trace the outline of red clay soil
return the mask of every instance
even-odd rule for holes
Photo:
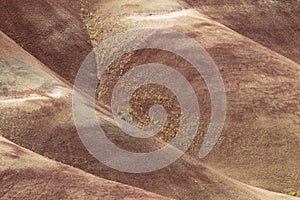
[[[153,24],[158,26],[167,26],[183,32],[200,42],[211,55],[219,68],[223,78],[227,92],[228,102],[228,111],[226,125],[219,142],[211,154],[203,161],[220,172],[251,185],[274,191],[281,192],[289,188],[297,190],[299,186],[299,156],[300,138],[299,134],[300,126],[299,100],[300,88],[299,82],[300,68],[298,64],[225,27],[207,18],[182,16],[170,23],[159,21]],[[46,71],[34,70],[37,68],[41,69],[40,64],[17,46],[11,41],[1,38],[1,47],[4,43],[7,47],[1,50],[0,59],[1,69],[0,78],[1,82],[0,87],[5,88],[7,96],[1,95],[0,115],[1,134],[15,143],[40,154],[81,169],[97,176],[131,185],[170,197],[178,199],[276,199],[249,193],[241,184],[236,184],[207,167],[198,160],[186,155],[173,164],[166,168],[152,173],[136,175],[118,172],[105,166],[90,155],[80,141],[72,119],[71,94],[70,88],[53,76],[49,76]],[[134,27],[146,26],[146,22],[131,21],[126,18],[134,14],[143,16],[151,11],[151,16],[155,15],[156,5],[161,5],[161,1],[151,1],[151,5],[140,1],[134,1],[130,4],[118,1],[100,1],[97,10],[99,16],[111,19],[109,26],[118,26],[123,23],[129,24]],[[157,140],[139,143],[127,137],[123,137],[121,131],[103,114],[97,113],[108,133],[111,140],[121,147],[133,151],[137,150],[148,151],[161,145]],[[182,71],[196,89],[197,94],[204,94],[199,97],[203,113],[204,121],[209,115],[209,105],[207,90],[197,75],[183,67]],[[34,90],[40,87],[53,96],[58,89],[63,92],[59,97],[42,99],[26,100],[26,96],[22,99],[17,100],[9,96],[10,91]],[[170,61],[169,55],[157,52],[153,54],[146,51],[133,55],[133,62],[140,58],[145,61],[149,58],[156,57],[160,61],[170,65],[177,61],[179,65],[186,66],[185,62],[178,60]],[[166,13],[171,12],[173,3],[177,5],[174,10],[188,7],[171,0],[160,8]],[[33,85],[19,84],[29,80],[35,80]],[[200,132],[206,132],[204,127]],[[42,87],[45,83],[48,87]],[[287,197],[277,197],[282,199]],[[26,69],[21,68],[25,65]]]
[[[8,98],[10,96],[1,97],[0,109],[2,114],[0,119],[1,129],[1,134],[5,137],[26,148],[34,151],[40,154],[88,172],[100,177],[134,186],[169,197],[177,199],[212,199],[216,200],[231,199],[278,199],[289,198],[278,194],[272,194],[277,197],[258,196],[257,192],[250,192],[248,187],[225,177],[204,166],[201,162],[187,155],[184,156],[174,163],[166,168],[155,172],[144,174],[132,174],[124,173],[108,168],[92,157],[82,144],[79,138],[72,119],[71,102],[71,89],[55,77],[49,76],[47,72],[43,71],[36,59],[30,56],[19,48],[16,44],[2,36],[1,45],[6,45],[6,49],[1,49],[1,69],[11,73],[1,76],[1,83],[3,87],[7,87],[9,91],[18,89],[20,91],[27,89],[33,89],[37,87],[42,83],[49,86],[43,88],[51,95],[60,88],[63,92],[60,97],[45,99],[26,100],[24,96],[25,102],[21,99]],[[133,151],[137,149],[146,152],[161,145],[157,140],[149,141],[146,145],[135,143],[129,138],[123,137],[119,129],[107,118],[103,114],[97,113],[98,117],[100,118],[105,129],[108,133],[110,138],[122,148],[126,148]],[[35,81],[30,85],[20,85],[19,82],[23,82],[29,79]],[[18,81],[10,82],[12,77],[17,77]]]
[[[54,71],[72,83],[83,60],[92,48],[89,41],[89,37],[84,28],[80,14],[80,1],[74,0],[62,0],[58,1],[54,0],[37,0],[33,1],[11,0],[0,0],[0,30],[6,34],[19,44],[23,48],[36,57]]]
[[[219,69],[224,82],[227,94],[227,116],[225,126],[218,144],[204,161],[208,165],[238,180],[251,185],[278,192],[283,192],[287,189],[299,190],[300,156],[299,152],[300,142],[300,84],[299,80],[300,74],[300,66],[295,62],[213,20],[209,19],[184,3],[170,0],[161,5],[159,1],[144,2],[134,1],[129,4],[117,1],[103,2],[98,2],[95,6],[98,10],[95,15],[100,19],[104,18],[112,24],[106,23],[113,27],[118,26],[122,23],[131,28],[155,27],[175,29],[188,35],[200,43],[212,57]],[[205,133],[210,113],[210,103],[207,89],[195,71],[190,69],[186,62],[159,51],[148,50],[135,52],[131,57],[127,67],[131,67],[142,63],[157,62],[166,64],[175,68],[185,75],[199,96],[200,107],[202,111],[203,123],[199,136]],[[197,149],[201,144],[200,138],[191,153],[197,156]],[[108,84],[105,95],[109,96],[112,84]],[[122,73],[114,74],[122,70],[115,70],[113,74],[116,78]],[[116,81],[107,77],[105,80]]]
[[[0,136],[0,159],[1,163],[0,168],[0,199],[4,200],[13,199],[96,199],[111,200],[124,199],[128,200],[133,199],[160,200],[165,200],[170,199],[140,189],[107,180],[97,177],[75,168],[50,160],[14,144]]]
[[[47,72],[43,71],[36,59],[31,57],[14,43],[2,35],[0,41],[1,45],[7,48],[1,49],[0,55],[1,69],[10,73],[1,73],[1,85],[9,91],[21,91],[31,89],[41,88],[41,84],[48,85],[44,89],[47,93],[51,94],[59,88],[63,91],[62,95],[56,98],[26,100],[27,96],[24,96],[25,101],[7,96],[1,96],[1,102],[0,107],[1,113],[1,135],[28,149],[30,149],[40,154],[72,166],[76,167],[100,177],[120,182],[141,188],[170,197],[178,199],[199,199],[199,197],[207,199],[214,197],[214,199],[230,199],[247,195],[239,189],[225,189],[231,187],[211,172],[205,170],[201,163],[189,157],[183,158],[167,168],[153,173],[139,175],[124,173],[111,169],[103,165],[91,155],[81,143],[72,119],[71,94],[72,90],[66,85],[56,78],[49,76]],[[103,124],[114,142],[119,143],[119,147],[125,147],[132,150],[138,149],[146,151],[159,146],[158,142],[148,142],[147,145],[139,145],[126,138],[122,138],[120,130],[108,121]],[[35,80],[28,84],[22,85],[21,83],[29,80]],[[99,113],[99,117],[103,120],[105,116]],[[9,82],[13,78],[17,78],[17,81]]]
[[[187,2],[194,8],[198,9],[202,13],[232,29],[283,55],[300,64],[300,36],[299,32],[300,28],[300,5],[299,1],[290,1],[286,0],[282,1],[272,0],[259,1],[245,0],[247,1],[231,0],[185,0]]]

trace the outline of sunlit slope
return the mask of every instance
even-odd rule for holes
[[[0,182],[1,186],[0,191],[0,198],[3,199],[100,199],[105,199],[109,200],[114,199],[145,199],[149,200],[160,199],[169,199],[158,195],[147,192],[143,190],[110,181],[91,175],[85,172],[69,166],[48,159],[23,148],[1,137],[0,138],[0,178],[1,176]]]
[[[221,138],[214,149],[204,162],[231,177],[251,185],[278,192],[283,192],[287,189],[299,190],[300,156],[299,151],[300,145],[300,106],[299,102],[300,88],[300,66],[291,60],[213,20],[182,2],[170,0],[163,3],[159,1],[131,1],[103,1],[96,3],[93,8],[96,12],[94,19],[88,22],[92,26],[98,23],[102,23],[105,31],[98,38],[107,38],[118,32],[129,29],[150,27],[157,28],[169,28],[182,32],[196,40],[203,46],[212,57],[218,67],[223,78],[227,94],[227,114],[226,123]],[[127,69],[135,65],[153,62],[157,62],[173,66],[186,76],[199,96],[200,107],[202,111],[203,123],[207,126],[209,120],[210,108],[209,94],[203,82],[195,71],[187,69],[188,63],[160,51],[150,51],[135,52],[128,60]],[[122,70],[114,70],[115,76],[122,75]],[[105,77],[104,81],[116,82],[116,80]],[[199,134],[204,134],[207,129],[203,126]],[[109,93],[113,89],[108,85],[105,91]],[[190,152],[197,157],[197,149]],[[201,145],[201,139],[198,139],[196,147]],[[109,100],[103,100],[109,105]]]
[[[259,190],[230,179],[206,167],[197,160],[186,155],[173,164],[166,168],[152,173],[144,174],[132,174],[124,173],[108,168],[92,157],[83,146],[80,141],[73,123],[71,105],[71,89],[53,74],[49,75],[50,71],[43,67],[39,61],[32,57],[4,35],[5,34],[1,34],[1,46],[5,46],[1,51],[1,69],[7,71],[6,76],[1,76],[1,85],[7,92],[1,95],[1,134],[5,137],[26,148],[34,151],[40,154],[72,166],[77,167],[100,177],[120,182],[148,190],[169,197],[179,199],[250,199],[292,199],[291,197]],[[127,149],[145,151],[163,145],[155,139],[143,144],[133,143],[129,138],[123,137],[120,131],[111,121],[111,119],[100,113],[97,113],[104,127],[108,132],[109,137],[120,146]],[[20,83],[29,79],[34,80],[32,84],[23,85]],[[21,91],[31,91],[30,95]],[[18,78],[14,81],[9,81],[13,78]],[[59,91],[64,92],[58,96]],[[45,86],[40,87],[41,84]]]

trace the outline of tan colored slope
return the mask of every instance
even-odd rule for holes
[[[20,147],[1,137],[0,138],[0,198],[3,199],[100,199],[111,200],[122,199],[126,200],[141,199],[146,199],[150,200],[159,199],[169,199],[164,197],[136,188],[103,179],[89,174],[85,172],[69,166],[53,161]]]
[[[299,54],[300,56],[300,29],[299,31],[300,23],[299,19],[300,17],[300,2],[296,0],[294,1],[280,1],[272,0],[256,1],[248,0],[244,1],[220,0],[215,1],[209,0],[184,0],[202,13],[244,35],[283,55],[300,64]]]
[[[108,30],[112,27],[120,27],[115,32],[131,28],[153,27],[158,28],[171,28],[184,33],[198,41],[211,55],[219,69],[223,78],[227,94],[227,119],[222,135],[217,145],[211,153],[203,162],[227,175],[247,184],[278,192],[283,192],[288,189],[299,191],[300,185],[300,156],[300,102],[300,65],[273,51],[219,23],[208,18],[187,5],[186,3],[172,0],[166,1],[163,4],[159,1],[102,1],[95,4],[94,9],[98,9],[94,19],[104,23],[104,27]],[[192,84],[199,95],[200,107],[203,111],[203,123],[207,124],[210,110],[209,95],[203,82],[196,73],[185,69],[188,63],[166,53],[151,50],[136,52],[132,57],[127,67],[150,62],[158,62],[173,66],[185,75]],[[114,33],[107,33],[103,38],[110,37]],[[197,149],[190,152],[197,157]],[[206,130],[204,126],[199,134],[203,134]],[[111,88],[105,91],[111,92]],[[197,145],[200,146],[200,138]]]
[[[2,31],[10,37],[26,50],[36,57],[48,66],[54,71],[70,82],[73,82],[81,63],[92,48],[89,41],[89,37],[84,28],[80,14],[80,0],[63,0],[59,1],[53,0],[37,0],[33,1],[11,0],[1,0],[0,3],[0,30]]]
[[[124,183],[166,196],[177,199],[212,199],[216,200],[220,199],[259,199],[263,200],[268,199],[293,199],[284,195],[271,193],[271,196],[265,195],[266,191],[261,192],[227,178],[206,167],[197,160],[186,155],[173,164],[166,168],[152,173],[144,174],[131,174],[118,172],[105,166],[91,156],[83,146],[80,141],[73,123],[71,109],[71,89],[66,85],[55,77],[49,74],[36,59],[32,57],[1,33],[0,45],[5,47],[0,52],[1,69],[6,71],[5,76],[2,72],[0,78],[2,87],[6,88],[7,94],[1,94],[1,102],[0,106],[1,114],[0,122],[1,126],[1,134],[18,144],[48,157],[84,170],[100,177]],[[139,146],[126,138],[118,142],[121,133],[110,120],[102,114],[98,113],[98,116],[104,121],[106,129],[113,140],[119,143],[120,147],[125,147],[133,151],[138,147],[144,147],[137,150],[147,150],[160,145],[156,140],[152,141],[146,145]],[[33,91],[31,95],[39,98],[32,99],[28,99],[28,95],[21,92],[27,90]],[[52,95],[59,88],[63,89],[63,94],[59,96]],[[41,98],[40,92],[48,94],[45,98]],[[21,85],[28,80],[32,80],[31,84]],[[42,85],[47,85],[47,87],[39,87]],[[38,87],[42,91],[36,91]]]

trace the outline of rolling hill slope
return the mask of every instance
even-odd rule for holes
[[[215,148],[204,161],[198,161],[198,151],[210,114],[209,95],[204,83],[194,71],[186,70],[187,63],[161,51],[140,51],[130,55],[130,61],[125,68],[154,60],[172,66],[181,71],[187,77],[199,96],[203,124],[196,144],[189,153],[167,168],[147,174],[129,174],[110,169],[91,156],[80,141],[72,118],[71,87],[60,75],[65,78],[72,77],[67,71],[56,74],[42,64],[1,33],[0,44],[4,47],[0,51],[0,86],[1,134],[15,143],[38,153],[106,179],[120,182],[176,199],[294,199],[287,196],[267,191],[283,192],[287,189],[299,190],[299,182],[300,112],[299,102],[300,86],[299,79],[300,65],[275,52],[213,20],[181,1],[167,0],[162,5],[160,1],[132,1],[99,1],[94,4],[93,9],[95,17],[89,22],[92,26],[98,22],[103,24],[104,32],[98,36],[102,39],[110,37],[117,32],[132,28],[154,27],[169,28],[182,32],[198,41],[210,54],[220,70],[226,88],[228,101],[227,120],[221,137]],[[130,138],[123,136],[105,109],[100,108],[101,113],[97,113],[102,125],[108,132],[109,137],[121,147],[130,150],[148,151],[165,144],[155,138],[145,143],[138,143]],[[66,69],[74,70],[80,66],[76,66]]]
[[[116,199],[143,199],[152,200],[156,199],[167,200],[167,198],[125,185],[107,180],[94,176],[72,167],[53,161],[20,147],[1,137],[0,138],[0,158],[1,162],[0,167],[0,182],[1,186],[0,191],[0,199],[99,199],[99,198],[107,200]]]
[[[54,71],[59,74],[67,80],[72,83],[76,75],[80,65],[88,52],[92,49],[89,39],[89,37],[84,28],[80,14],[80,1],[72,0],[65,0],[61,1],[49,0],[28,1],[14,0],[1,0],[0,3],[1,6],[0,11],[0,30],[9,36],[27,51],[36,57]]]
[[[299,64],[269,49],[196,11],[184,2],[168,0],[162,4],[158,1],[153,1],[149,3],[137,1],[112,1],[108,2],[104,1],[95,4],[96,16],[90,23],[102,22],[101,19],[106,19],[103,25],[109,31],[111,26],[123,30],[134,28],[154,27],[159,28],[168,28],[182,32],[199,42],[212,57],[219,69],[224,82],[227,94],[227,116],[225,126],[219,142],[213,151],[203,162],[223,172],[227,175],[248,184],[279,192],[289,188],[296,190],[300,187],[299,182],[299,162],[300,122],[299,104],[300,84],[299,80],[300,70]],[[203,125],[199,135],[204,135],[210,114],[210,102],[207,89],[198,74],[185,68],[189,65],[175,56],[157,51],[144,51],[133,54],[126,68],[149,62],[159,62],[174,67],[187,77],[199,96],[200,107],[203,111],[202,115]],[[105,92],[104,99],[111,93],[112,87]],[[105,33],[100,37],[107,38],[112,33]],[[118,77],[120,71],[116,70],[114,77]],[[197,155],[197,148],[190,153]],[[103,79],[116,83],[115,79]],[[200,138],[196,146],[200,147],[201,141]],[[106,99],[105,103],[110,103]]]
[[[190,5],[202,13],[234,30],[283,55],[300,64],[299,55],[300,37],[299,30],[300,24],[299,19],[300,1],[275,1],[271,0],[257,1],[245,0],[247,1],[202,1],[186,0]]]
[[[292,197],[265,191],[242,184],[216,172],[206,167],[198,160],[186,155],[173,164],[166,168],[158,171],[146,174],[134,174],[122,173],[111,169],[105,166],[91,156],[83,146],[80,141],[73,123],[71,109],[71,88],[59,79],[58,76],[52,73],[37,60],[31,56],[2,34],[1,41],[1,46],[5,46],[1,51],[1,70],[9,73],[1,73],[1,86],[6,93],[1,95],[1,132],[3,136],[13,141],[22,146],[53,159],[77,167],[100,177],[120,182],[141,188],[176,199],[197,199],[201,198],[210,199],[235,199],[239,198],[246,199],[292,199]],[[121,132],[107,115],[98,113],[99,118],[114,141],[118,141]],[[137,148],[136,144],[124,138],[120,141],[119,145],[128,149],[133,150]],[[154,147],[158,147],[162,144],[155,139],[146,145],[141,145],[142,150],[148,150]],[[31,80],[30,84],[24,81]]]

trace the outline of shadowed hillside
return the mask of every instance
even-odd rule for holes
[[[300,63],[299,53],[300,55],[300,36],[299,32],[300,22],[300,3],[298,0],[292,1],[279,1],[275,0],[255,1],[250,0],[242,1],[231,1],[223,0],[219,1],[203,0],[199,1],[195,0],[184,0],[202,13],[234,30],[283,55],[298,63]]]
[[[118,199],[126,199],[167,200],[167,198],[135,188],[110,181],[94,176],[77,169],[45,158],[30,151],[20,147],[1,137],[0,138],[0,159],[1,163],[0,168],[0,182],[1,186],[0,191],[0,199],[31,199],[35,198],[44,199],[98,199],[100,198],[105,200]]]
[[[196,40],[203,46],[212,57],[219,69],[225,85],[227,96],[227,116],[225,126],[218,144],[203,162],[231,177],[251,185],[278,192],[282,192],[289,188],[296,190],[300,187],[299,182],[299,172],[300,158],[298,153],[300,140],[300,106],[299,102],[300,88],[299,78],[300,74],[300,66],[291,60],[238,33],[198,12],[184,3],[170,0],[161,5],[158,1],[152,1],[148,4],[132,0],[130,5],[125,1],[102,2],[95,5],[97,9],[95,20],[105,19],[104,26],[119,27],[123,24],[127,25],[123,29],[148,27],[163,28],[169,28],[182,32]],[[150,62],[159,62],[173,67],[181,72],[189,80],[199,97],[203,125],[200,131],[194,149],[190,152],[197,157],[199,147],[202,141],[201,137],[205,133],[210,115],[210,102],[207,89],[197,72],[190,70],[188,64],[177,57],[161,51],[146,50],[132,54],[127,65],[120,70],[121,65],[111,66],[113,70],[104,76],[102,88],[106,89],[103,96],[105,104],[110,105],[107,100],[110,95],[114,84],[119,76],[124,74],[131,67]],[[104,14],[103,10],[110,10]],[[104,85],[108,85],[107,90]]]
[[[1,45],[5,47],[0,53],[1,68],[2,72],[6,71],[5,76],[1,76],[1,84],[2,88],[6,88],[6,93],[1,95],[0,103],[1,117],[1,135],[26,148],[45,156],[81,169],[100,177],[134,186],[169,197],[177,199],[197,199],[201,198],[210,199],[235,199],[239,198],[248,199],[280,199],[284,198],[289,199],[288,196],[278,194],[262,190],[245,185],[224,176],[205,166],[198,160],[186,155],[171,165],[161,170],[145,174],[132,174],[120,172],[106,167],[92,156],[81,143],[72,119],[71,100],[71,88],[59,80],[53,73],[51,74],[39,61],[32,57],[5,36],[2,33],[0,41]],[[138,150],[146,152],[154,148],[160,147],[163,143],[155,139],[149,141],[145,144],[141,144],[133,143],[129,138],[122,136],[122,132],[116,127],[111,118],[101,113],[96,113],[111,140],[118,144],[121,148],[126,148],[132,151]],[[26,83],[26,80],[35,80],[25,85],[19,83]]]
[[[36,7],[27,2],[22,6],[22,2],[14,1],[3,1],[3,4],[26,13],[23,20],[20,14],[10,18],[14,10],[8,10],[1,14],[5,22],[1,23],[0,46],[0,134],[14,143],[41,155],[85,171],[99,177],[129,185],[175,199],[217,199],[270,200],[297,199],[280,193],[299,190],[300,159],[299,155],[300,139],[300,85],[299,81],[300,65],[277,52],[283,45],[263,46],[258,41],[233,30],[207,17],[209,9],[204,12],[199,3],[196,10],[185,2],[173,0],[158,1],[112,0],[95,2],[90,8],[93,12],[93,17],[87,18],[82,23],[77,11],[80,5],[65,2],[37,1]],[[168,52],[152,49],[137,51],[122,57],[121,61],[112,63],[100,83],[97,93],[99,100],[96,114],[103,129],[105,129],[110,140],[120,147],[129,151],[148,152],[166,145],[163,140],[156,137],[145,140],[140,140],[124,135],[113,120],[109,111],[112,89],[118,78],[130,69],[144,63],[157,62],[171,66],[182,73],[191,84],[197,95],[202,113],[200,131],[188,153],[166,168],[146,174],[132,174],[120,172],[104,165],[93,157],[82,144],[74,124],[72,109],[72,82],[79,66],[91,47],[86,42],[86,38],[91,38],[94,45],[118,32],[133,28],[146,28],[144,27],[167,28],[182,32],[200,43],[213,58],[222,76],[227,94],[227,119],[220,139],[210,154],[203,160],[199,160],[198,151],[207,128],[210,115],[210,99],[206,85],[197,72],[191,69],[192,66],[181,58]],[[66,170],[59,173],[59,180],[64,179],[69,183],[75,179],[79,183],[86,178],[100,185],[103,180],[63,165]],[[15,156],[4,143],[17,147],[4,139],[0,139],[3,143],[0,148],[5,155],[0,155],[0,159],[10,164],[2,164],[4,170],[12,163],[30,162],[21,157],[14,160],[6,155]],[[133,198],[161,198],[123,185],[118,185],[125,194],[129,194]],[[20,172],[16,178],[11,177],[14,172],[1,170],[0,174],[9,178],[12,184],[28,172]],[[27,197],[13,193],[9,184],[0,189],[0,194],[6,193],[18,198]],[[34,154],[31,158],[37,162],[59,164]],[[95,192],[95,196],[117,191],[109,186]],[[40,179],[40,171],[35,171],[31,177],[34,181]],[[121,193],[107,195],[108,200],[121,197]],[[177,108],[171,102],[177,102],[170,98],[165,104],[171,108]],[[37,41],[28,38],[30,31],[38,35]],[[47,45],[46,52],[35,49],[40,44]],[[89,184],[78,193],[90,191]],[[261,36],[263,41],[268,41],[263,29]],[[86,27],[90,35],[86,35],[80,27]],[[298,50],[292,49],[286,55],[293,55]],[[89,124],[81,123],[80,127],[89,128]],[[16,22],[17,28],[6,25]],[[185,50],[185,46],[178,43],[181,50]],[[50,181],[49,192],[55,182]],[[74,197],[63,193],[63,197],[70,198]],[[42,64],[39,60],[48,65],[51,69]],[[61,25],[70,28],[60,29]],[[82,196],[87,199],[93,195]],[[43,176],[40,182],[46,182]],[[44,8],[45,14],[40,14]]]
[[[0,3],[1,6],[0,11],[0,29],[30,53],[36,57],[54,71],[59,74],[67,80],[72,83],[82,62],[91,49],[89,37],[85,31],[80,14],[80,1],[72,0],[62,0],[64,1],[48,0],[25,1],[19,0],[1,0]]]

